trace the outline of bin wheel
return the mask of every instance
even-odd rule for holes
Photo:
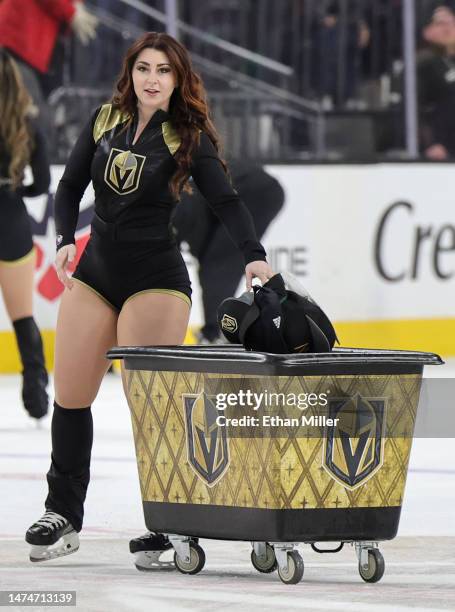
[[[266,546],[266,555],[265,559],[258,557],[253,549],[251,553],[251,560],[252,564],[257,571],[263,573],[270,573],[274,572],[277,568],[277,562],[274,549],[271,545],[267,543]]]
[[[284,571],[278,566],[278,572],[279,576],[283,583],[288,584],[296,584],[300,582],[303,576],[304,570],[304,563],[302,558],[298,551],[294,550],[287,553],[287,567]]]
[[[177,555],[177,552],[174,553],[174,562],[176,567],[181,573],[188,574],[195,574],[201,571],[205,564],[205,555],[204,551],[200,545],[191,541],[189,545],[190,549],[190,559],[187,563]]]
[[[363,580],[369,583],[374,583],[379,581],[382,577],[384,573],[385,569],[385,564],[383,556],[378,549],[370,549],[368,552],[368,567],[364,568],[359,562],[359,573]]]

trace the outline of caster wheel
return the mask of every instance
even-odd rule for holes
[[[190,559],[187,563],[179,557],[175,551],[174,556],[174,562],[176,567],[181,573],[188,574],[195,574],[201,571],[205,564],[205,555],[204,551],[202,547],[192,541],[189,545],[190,549]]]
[[[257,571],[263,573],[271,573],[277,569],[277,562],[274,549],[271,545],[267,543],[266,546],[266,558],[259,558],[253,549],[251,553],[251,560],[252,564]]]
[[[382,577],[384,573],[385,569],[385,564],[383,556],[378,549],[372,549],[368,551],[368,568],[363,568],[359,562],[359,573],[363,580],[370,583],[374,583],[379,581]]]
[[[287,567],[284,571],[278,566],[278,572],[279,576],[283,583],[288,584],[296,584],[300,582],[303,576],[304,570],[304,564],[303,560],[301,556],[296,550],[287,553]]]

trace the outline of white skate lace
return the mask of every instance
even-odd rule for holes
[[[41,525],[46,527],[50,527],[54,529],[58,529],[64,526],[68,522],[65,518],[58,514],[53,512],[46,512],[37,522],[36,524]]]

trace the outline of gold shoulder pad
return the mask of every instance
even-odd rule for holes
[[[170,121],[162,122],[162,131],[164,140],[171,154],[174,155],[181,145],[181,141],[180,137],[177,132],[173,127]]]
[[[129,114],[122,112],[117,109],[113,109],[112,104],[104,104],[101,108],[95,121],[93,132],[93,137],[95,142],[98,142],[104,134],[119,124],[129,120]]]

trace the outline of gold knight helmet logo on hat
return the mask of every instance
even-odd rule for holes
[[[229,450],[226,428],[218,425],[216,420],[219,413],[210,397],[204,392],[198,394],[182,394],[184,408],[188,461],[200,479],[210,487],[216,484],[225,473],[230,463]]]
[[[119,194],[124,195],[134,192],[138,187],[145,160],[145,156],[135,154],[130,151],[123,151],[112,147],[106,166],[104,178],[109,187]]]
[[[226,314],[225,313],[221,320],[221,325],[222,329],[233,334],[238,328],[237,320],[233,317]]]

